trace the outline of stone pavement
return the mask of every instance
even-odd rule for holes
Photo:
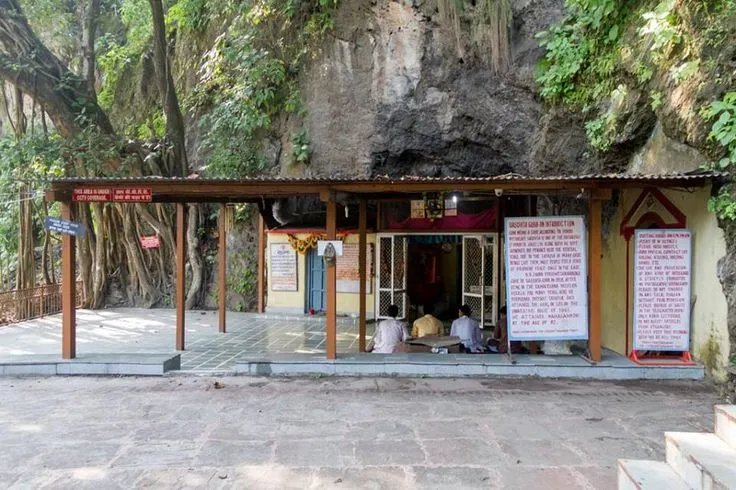
[[[162,378],[0,378],[0,488],[240,488],[259,489],[310,488],[388,488],[615,489],[615,466],[617,458],[663,459],[663,430],[712,431],[712,388],[700,382],[641,382],[615,383],[522,379],[264,378],[175,376]]]
[[[181,354],[182,370],[209,371],[233,370],[236,359],[248,354],[263,353],[325,353],[325,329],[324,318],[286,317],[231,312],[227,314],[227,334],[219,334],[217,326],[217,311],[188,311],[186,315],[186,350]],[[77,354],[138,353],[169,353],[175,351],[175,310],[120,308],[103,310],[79,310],[77,314]],[[54,315],[0,328],[0,361],[28,354],[61,354],[61,315]],[[358,352],[358,332],[357,319],[341,317],[338,321],[337,349],[344,354]],[[373,325],[368,324],[368,336],[372,335]]]

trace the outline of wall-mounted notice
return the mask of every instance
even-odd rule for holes
[[[508,335],[511,340],[575,340],[588,338],[588,312],[586,254],[586,236],[583,216],[560,217],[507,218],[505,224],[506,279],[508,319]]]
[[[359,244],[344,244],[342,256],[336,257],[336,290],[340,293],[360,293],[359,270]],[[372,244],[367,244],[366,273],[366,290],[369,295],[371,292],[372,277],[371,270]]]
[[[298,291],[297,272],[297,258],[296,251],[287,243],[270,245],[270,289],[273,291]]]
[[[690,315],[691,235],[688,230],[680,229],[668,230],[635,230],[635,258],[634,350],[689,351]]]

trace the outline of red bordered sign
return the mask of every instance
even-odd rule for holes
[[[99,189],[95,188],[82,188],[73,190],[72,199],[75,202],[107,202],[112,200],[112,191],[108,188],[103,188]]]
[[[113,202],[152,202],[152,192],[150,188],[119,188],[117,189],[113,189]]]
[[[144,249],[150,249],[159,248],[160,244],[159,237],[155,235],[151,236],[143,236],[139,237],[141,246]]]
[[[77,202],[152,202],[152,190],[149,188],[117,188],[113,189],[105,188],[80,188],[74,190],[72,196],[72,201]]]

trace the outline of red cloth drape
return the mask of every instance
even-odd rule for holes
[[[489,208],[478,213],[470,214],[458,213],[458,216],[446,216],[433,220],[425,219],[415,219],[409,218],[399,221],[390,216],[387,216],[387,228],[391,230],[460,230],[483,229],[496,229],[496,212],[495,208]]]

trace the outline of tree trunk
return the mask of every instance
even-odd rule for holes
[[[14,90],[15,98],[15,123],[14,128],[17,139],[22,138],[26,134],[27,128],[27,119],[24,112],[24,95],[22,90],[16,85]]]
[[[49,261],[50,240],[51,236],[49,231],[45,229],[44,236],[42,258],[42,271],[45,285],[53,284],[52,278],[52,274],[49,273]],[[44,218],[48,217],[49,214],[48,209],[48,203],[44,198],[43,202]],[[51,258],[51,262],[53,263],[53,258]]]
[[[200,301],[200,294],[202,289],[203,275],[203,266],[199,251],[198,228],[199,230],[199,209],[197,204],[189,204],[187,239],[188,253],[191,269],[191,283],[187,295],[185,304],[187,309],[193,309]]]
[[[87,83],[87,92],[90,100],[96,101],[96,92],[95,87],[96,77],[95,66],[96,62],[95,51],[95,45],[96,33],[100,8],[100,0],[87,0],[84,18],[84,26],[82,38],[83,50],[84,50],[82,62],[82,72]]]
[[[79,124],[78,116],[84,113],[87,123],[93,123],[100,127],[103,133],[113,134],[113,130],[106,115],[89,95],[86,81],[73,73],[42,43],[29,26],[17,0],[0,0],[0,44],[4,49],[0,56],[0,78],[11,83],[27,94],[33,93],[41,101],[60,135],[67,137],[76,135],[84,127]]]
[[[152,12],[153,22],[154,63],[157,82],[166,119],[166,135],[173,142],[176,161],[180,176],[184,177],[188,175],[188,167],[185,143],[185,128],[182,114],[180,109],[170,68],[166,39],[165,18],[161,0],[149,0]]]

